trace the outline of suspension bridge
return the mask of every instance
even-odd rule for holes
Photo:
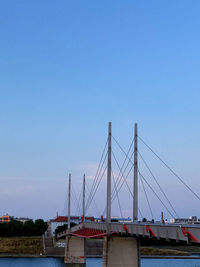
[[[117,140],[112,134],[111,123],[109,123],[108,136],[97,170],[93,183],[86,202],[86,197],[85,174],[83,178],[82,205],[82,222],[74,227],[70,228],[71,196],[71,174],[69,175],[68,198],[68,230],[59,233],[58,237],[66,237],[65,262],[68,266],[85,266],[85,238],[103,238],[103,267],[120,266],[124,267],[129,266],[140,267],[140,238],[145,237],[168,240],[184,241],[188,243],[200,243],[200,224],[168,224],[163,221],[159,222],[145,222],[139,220],[139,215],[142,219],[143,215],[138,205],[138,180],[140,180],[151,216],[153,217],[152,209],[145,185],[154,195],[171,217],[179,217],[177,212],[163,189],[144,158],[138,149],[138,140],[140,140],[149,150],[177,179],[194,197],[200,200],[199,195],[178,175],[174,171],[156,152],[138,135],[138,128],[136,123],[134,129],[134,138],[127,152],[122,147]],[[111,218],[111,209],[113,201],[117,199],[121,216],[123,215],[123,210],[120,204],[119,192],[125,184],[131,196],[132,202],[132,222],[129,223],[113,222]],[[107,191],[106,194],[106,207],[103,214],[106,213],[106,218],[101,217],[100,221],[89,222],[85,220],[87,211],[91,205],[95,203],[94,198],[99,186],[106,174]],[[138,167],[138,160],[139,156],[162,195],[162,198],[155,190]],[[112,148],[112,141],[114,141],[125,156],[124,162],[120,165]],[[118,175],[114,174],[112,167],[112,160],[114,160],[119,169]],[[127,178],[133,172],[133,186],[132,191]],[[133,147],[133,153],[130,152]]]

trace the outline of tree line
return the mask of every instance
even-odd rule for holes
[[[42,220],[44,219],[38,219],[34,221],[33,220],[29,220],[23,223],[24,222],[18,221],[13,219],[9,222],[4,223],[0,223],[0,237],[9,237],[28,236],[40,236],[43,234],[44,234],[48,227],[47,223]]]
[[[68,224],[65,224],[61,226],[58,226],[55,230],[54,234],[56,235],[62,232],[67,230],[68,228]],[[75,223],[71,222],[70,224],[70,228],[76,225]]]

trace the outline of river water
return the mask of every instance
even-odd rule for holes
[[[0,267],[53,267],[63,267],[65,266],[62,259],[46,258],[37,258],[33,259],[27,258],[0,258]],[[141,267],[193,267],[200,267],[200,259],[142,259],[141,262]],[[89,267],[101,267],[102,265],[102,259],[87,259],[87,263],[86,266]]]

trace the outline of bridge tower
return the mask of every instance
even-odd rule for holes
[[[107,231],[108,236],[110,233],[111,213],[111,122],[109,122],[108,137],[108,147],[107,170],[107,213],[106,215]]]
[[[69,174],[69,178],[68,191],[68,231],[70,231],[70,210],[71,206],[70,208],[71,194],[71,174]]]
[[[138,130],[137,123],[135,123],[134,128],[134,184],[133,182],[134,186],[133,191],[134,192],[133,197],[133,222],[137,222],[138,220]]]
[[[85,222],[85,173],[83,176],[83,197],[82,212],[82,222]]]
[[[69,174],[68,196],[68,234],[66,235],[65,254],[64,263],[65,261],[66,266],[70,267],[74,266],[79,267],[86,266],[85,261],[85,238],[82,238],[70,235],[70,209],[71,189],[71,174]],[[83,183],[83,217],[85,212],[84,206],[85,207],[84,199],[85,191],[85,176],[84,174]]]
[[[107,216],[106,220],[107,236],[104,237],[103,244],[103,267],[122,267],[120,266],[127,267],[131,266],[134,267],[140,267],[140,260],[139,243],[137,238],[135,237],[112,236],[111,227],[111,168],[111,152],[112,154],[111,145],[111,122],[109,122],[108,139],[108,153],[107,176]],[[133,218],[134,222],[138,220],[138,178],[137,155],[137,124],[135,124],[135,128],[134,155],[134,189],[133,212]]]

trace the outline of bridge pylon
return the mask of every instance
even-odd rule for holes
[[[111,130],[111,122],[109,122],[108,133],[108,146],[107,163],[107,198],[106,215],[107,233],[109,236],[110,232],[111,214],[111,136],[112,138]]]
[[[140,265],[140,260],[139,243],[137,237],[132,237],[112,236],[110,231],[111,219],[111,136],[112,138],[111,129],[111,122],[109,122],[108,139],[108,152],[107,175],[107,213],[106,224],[107,234],[104,238],[103,243],[103,267],[115,267],[119,266],[128,267],[128,266],[139,267]],[[138,157],[137,152],[138,154],[137,143],[137,124],[135,124],[134,137],[134,187],[133,210],[133,220],[135,223],[138,219]]]
[[[65,244],[65,252],[64,263],[69,267],[82,267],[86,266],[85,259],[86,259],[85,254],[85,238],[82,238],[70,235],[70,230],[71,232],[70,225],[70,209],[71,189],[71,174],[69,174],[68,194],[68,227]],[[85,218],[85,176],[84,174],[83,181],[83,218]]]
[[[134,180],[133,184],[134,186],[133,190],[134,194],[133,195],[133,222],[139,221],[138,220],[138,128],[137,123],[135,123],[134,128]]]

